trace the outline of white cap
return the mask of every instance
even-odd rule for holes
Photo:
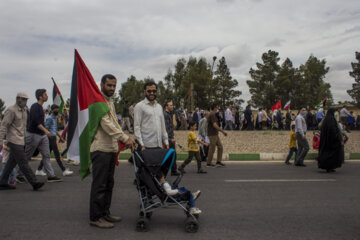
[[[19,98],[17,97],[29,99],[28,95],[24,92],[20,92],[16,94],[18,95],[15,97]]]

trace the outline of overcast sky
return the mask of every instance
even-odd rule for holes
[[[112,73],[117,77],[119,85],[132,75],[139,79],[149,76],[157,81],[163,79],[170,67],[172,70],[177,60],[183,56],[186,60],[191,55],[197,57],[205,57],[211,64],[213,56],[225,57],[233,77],[239,81],[239,88],[243,93],[242,98],[247,101],[251,98],[245,81],[250,79],[249,70],[257,62],[261,61],[261,55],[270,49],[279,52],[282,61],[287,57],[291,59],[295,67],[306,62],[310,54],[327,61],[327,66],[331,68],[324,81],[331,83],[334,101],[352,100],[345,91],[350,89],[355,80],[348,75],[351,70],[350,63],[355,61],[355,51],[360,51],[360,0],[308,0],[296,1],[274,0],[164,0],[132,1],[115,0],[111,1],[77,0],[0,0],[0,96],[8,106],[13,105],[17,91],[25,91],[30,97],[29,104],[35,101],[34,93],[37,88],[46,88],[51,93],[52,87],[51,76],[56,80],[65,99],[70,96],[70,82],[72,74],[75,48],[77,49],[97,82],[104,73]]]

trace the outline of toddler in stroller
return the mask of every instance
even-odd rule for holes
[[[199,225],[198,221],[200,210],[195,207],[194,201],[199,195],[201,191],[198,191],[193,194],[185,188],[179,188],[177,187],[181,180],[182,176],[181,173],[171,186],[165,179],[168,172],[171,168],[175,159],[175,153],[174,149],[147,149],[142,151],[134,151],[132,155],[136,179],[135,179],[140,201],[140,211],[136,226],[137,231],[149,231],[149,221],[156,210],[165,208],[170,209],[176,209],[183,210],[187,217],[185,223],[185,231],[193,233],[197,232]]]
[[[157,177],[162,187],[165,191],[168,196],[172,196],[176,199],[181,200],[186,200],[188,201],[188,205],[190,209],[190,213],[196,215],[200,214],[202,212],[199,208],[195,207],[195,201],[200,195],[201,191],[199,190],[193,193],[192,193],[187,189],[184,187],[177,188],[177,187],[173,189],[170,184],[166,181],[164,176],[161,170],[157,176]]]

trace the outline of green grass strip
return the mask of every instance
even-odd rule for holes
[[[360,153],[350,153],[350,159],[360,159]]]
[[[255,153],[247,154],[249,153],[245,153],[243,154],[229,154],[229,160],[236,160],[243,161],[241,160],[251,161],[255,161],[260,160],[260,154]]]

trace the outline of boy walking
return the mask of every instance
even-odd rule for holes
[[[48,137],[49,141],[49,150],[54,152],[55,158],[59,166],[63,173],[63,176],[69,176],[73,174],[73,171],[71,171],[67,168],[65,168],[61,160],[60,155],[56,141],[56,139],[57,135],[60,139],[60,142],[65,142],[65,139],[63,139],[57,130],[58,130],[57,119],[59,108],[60,107],[54,104],[51,107],[51,109],[52,113],[46,118],[46,122],[45,126],[50,132],[52,137]],[[40,176],[46,176],[46,173],[42,170],[44,165],[42,161],[41,161],[35,173],[35,175]]]
[[[289,153],[286,159],[285,164],[290,165],[289,159],[290,160],[294,152],[295,152],[296,155],[297,153],[297,145],[296,140],[295,125],[292,125],[290,134],[289,147]]]
[[[207,173],[206,171],[202,170],[201,165],[200,151],[199,153],[200,148],[198,144],[198,142],[199,142],[205,145],[209,145],[208,144],[202,141],[197,139],[196,135],[194,132],[196,129],[196,123],[192,121],[189,123],[190,131],[188,134],[188,157],[179,168],[179,171],[183,174],[185,173],[185,169],[184,171],[185,166],[189,164],[192,160],[195,155],[197,162],[197,166],[198,170],[197,173],[204,174],[202,173]]]

